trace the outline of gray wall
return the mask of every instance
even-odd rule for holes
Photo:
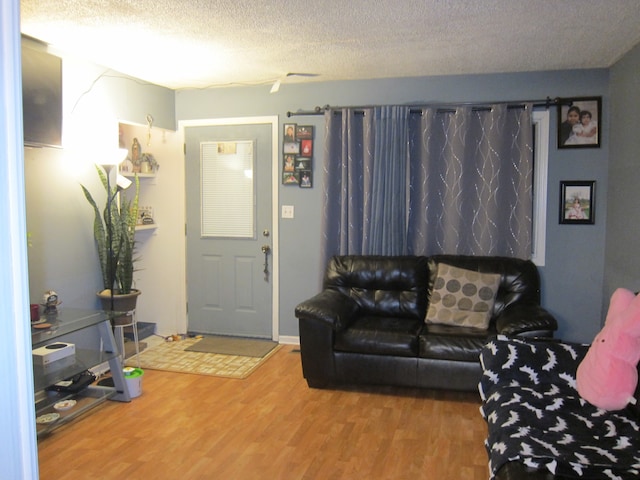
[[[611,99],[612,111],[611,122],[614,127],[611,132],[610,162],[609,175],[611,187],[608,197],[608,216],[605,263],[604,295],[606,300],[617,287],[625,287],[635,291],[640,291],[640,257],[638,250],[640,235],[640,196],[639,192],[640,180],[640,136],[637,131],[640,120],[640,46],[639,44],[611,69]]]
[[[78,152],[73,145],[66,144],[64,149],[42,148],[25,148],[25,169],[27,224],[31,245],[28,249],[30,298],[32,303],[40,303],[43,292],[55,288],[65,306],[84,308],[98,308],[95,292],[101,289],[102,282],[93,237],[93,213],[81,192],[80,184],[84,184],[93,192],[103,192],[93,164],[99,160],[104,147],[100,143],[105,137],[115,150],[118,145],[118,120],[145,124],[146,113],[153,113],[154,125],[175,129],[174,91],[166,88],[142,82],[99,66],[63,57],[63,89],[65,120],[63,127],[63,142],[81,137],[86,146]],[[79,136],[76,127],[85,127]]]
[[[556,315],[560,324],[559,337],[574,341],[591,341],[601,324],[606,215],[607,179],[609,139],[609,71],[589,70],[469,76],[458,76],[301,84],[283,84],[278,94],[269,94],[270,86],[178,91],[176,95],[176,116],[178,121],[183,120],[279,114],[281,123],[289,122],[316,125],[316,142],[320,142],[323,136],[323,118],[314,116],[286,117],[287,111],[312,110],[315,106],[329,104],[335,106],[385,104],[543,99],[548,97],[603,96],[602,147],[597,149],[556,150],[556,111],[552,110],[550,135],[546,266],[541,268],[543,291],[543,305]],[[319,258],[322,175],[322,150],[319,143],[314,150],[314,189],[306,189],[280,185],[280,204],[295,205],[295,219],[280,219],[280,335],[291,336],[298,335],[297,323],[293,313],[296,304],[319,291],[322,268]],[[596,180],[596,225],[558,225],[559,207],[559,184],[560,180]]]
[[[261,86],[172,92],[163,88],[109,75],[100,77],[93,87],[89,88],[104,71],[96,67],[74,72],[73,91],[66,94],[72,105],[78,100],[77,112],[85,107],[97,117],[104,113],[90,108],[92,95],[108,96],[110,114],[120,120],[143,124],[147,112],[153,113],[156,126],[175,128],[176,120],[279,114],[281,123],[292,122],[316,125],[316,142],[323,138],[323,118],[319,116],[286,117],[287,111],[311,110],[318,105],[357,105],[538,99],[549,97],[603,96],[602,148],[595,149],[556,150],[556,109],[551,110],[546,266],[540,269],[543,283],[543,303],[560,321],[560,338],[575,341],[590,341],[600,327],[609,292],[617,285],[640,290],[635,283],[635,258],[630,254],[637,227],[629,218],[635,214],[632,202],[638,171],[633,165],[639,137],[633,130],[637,123],[638,77],[639,55],[637,47],[611,70],[611,97],[609,69],[470,76],[434,77],[283,85],[277,94],[269,94],[270,85]],[[38,301],[43,291],[54,286],[69,306],[93,306],[93,294],[100,284],[91,231],[87,228],[91,214],[78,189],[79,182],[97,186],[92,168],[81,170],[70,164],[68,152],[43,149],[25,151],[27,194],[27,226],[32,235],[32,246],[29,250],[29,270],[32,301]],[[314,189],[304,189],[280,185],[279,203],[295,205],[295,219],[280,219],[280,335],[297,337],[298,331],[293,309],[297,303],[319,291],[322,269],[319,258],[323,150],[317,142],[314,159]],[[560,180],[596,180],[596,225],[558,225]],[[613,152],[611,170],[617,188],[611,193],[612,203],[607,207],[610,144]],[[613,141],[609,142],[611,99],[615,107]],[[605,274],[605,239],[609,241]],[[607,214],[613,216],[607,231]]]

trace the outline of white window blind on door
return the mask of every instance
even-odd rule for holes
[[[201,237],[255,238],[255,196],[254,173],[254,141],[246,141],[210,142],[201,142]]]

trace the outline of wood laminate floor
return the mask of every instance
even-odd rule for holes
[[[335,390],[309,389],[301,374],[300,356],[295,347],[285,346],[248,378],[239,380],[147,370],[143,382],[143,394],[129,403],[108,402],[38,442],[41,480],[102,479],[137,480],[194,479],[255,480],[270,479],[344,479],[391,480],[395,479],[484,480],[488,478],[487,455],[483,444],[486,434],[486,425],[479,412],[480,400],[476,394],[381,387],[364,387]]]

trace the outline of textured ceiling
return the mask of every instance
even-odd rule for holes
[[[239,85],[271,84],[280,78],[284,84],[290,82],[528,71],[609,67],[640,41],[640,0],[632,0],[291,0],[20,0],[22,32],[50,44],[60,52],[72,54],[150,82],[176,89]],[[305,73],[317,76],[287,76],[288,73]]]

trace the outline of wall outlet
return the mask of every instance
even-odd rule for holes
[[[282,205],[282,218],[294,218],[294,206],[292,205]]]

